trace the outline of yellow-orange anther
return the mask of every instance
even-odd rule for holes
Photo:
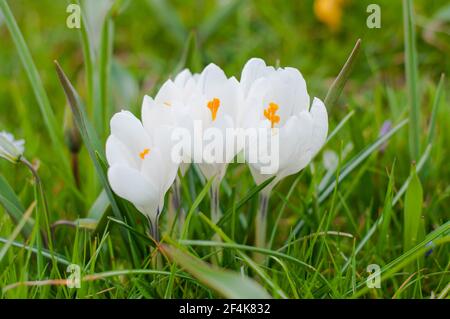
[[[280,121],[280,116],[276,114],[276,113],[279,108],[279,106],[275,103],[273,102],[269,103],[269,104],[268,108],[264,110],[264,117],[268,119],[271,123],[271,128],[274,128],[275,124],[279,123]]]
[[[150,149],[149,148],[145,148],[142,152],[139,153],[139,155],[142,160],[145,159],[146,156],[150,153]]]
[[[209,108],[211,112],[213,122],[216,118],[218,109],[219,109],[220,103],[220,99],[216,98],[214,98],[207,103],[207,107]]]

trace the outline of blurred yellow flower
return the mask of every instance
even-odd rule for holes
[[[341,25],[342,12],[344,6],[345,0],[315,0],[314,5],[314,12],[318,20],[325,24],[333,31],[338,31]]]

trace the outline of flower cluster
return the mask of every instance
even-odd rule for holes
[[[115,193],[133,203],[137,209],[148,217],[152,223],[156,223],[164,204],[164,197],[176,177],[178,169],[184,174],[191,160],[195,159],[203,175],[208,179],[214,178],[217,184],[223,178],[228,164],[242,151],[256,183],[260,183],[275,175],[270,188],[284,177],[296,173],[305,167],[324,144],[327,135],[328,121],[326,107],[320,99],[314,98],[311,105],[304,78],[296,68],[276,68],[268,65],[261,59],[253,58],[245,64],[239,81],[234,77],[227,77],[223,70],[214,64],[210,64],[199,74],[192,74],[188,69],[184,70],[173,79],[167,80],[161,87],[155,97],[145,96],[142,104],[141,121],[128,111],[122,111],[114,115],[111,121],[111,133],[106,144],[106,154],[109,165],[108,176],[111,187]],[[276,136],[280,142],[277,151],[278,163],[276,171],[265,173],[261,169],[264,160],[259,157],[261,150],[256,154],[256,159],[248,160],[252,143],[237,143],[234,136],[224,133],[229,128],[238,129],[260,129],[268,136]],[[176,142],[172,133],[178,128],[183,128],[185,133],[194,135],[196,123],[200,123],[204,131],[212,128],[220,132],[221,144],[227,150],[205,162],[197,150],[208,147],[207,139],[195,139],[182,150],[181,161],[173,161],[173,150]],[[262,143],[262,148],[270,148],[269,143]],[[235,145],[230,152],[229,144]]]

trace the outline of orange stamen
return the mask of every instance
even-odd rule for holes
[[[207,103],[207,107],[209,108],[211,112],[213,122],[216,118],[218,109],[220,105],[220,99],[216,98],[214,98]]]
[[[150,149],[149,148],[145,148],[142,152],[139,153],[140,158],[143,160],[144,160],[146,156],[150,153]]]
[[[279,123],[280,121],[280,116],[276,114],[276,113],[279,108],[279,107],[276,103],[272,102],[268,104],[269,105],[267,109],[264,109],[264,117],[266,117],[271,123],[271,128],[274,128],[275,124]]]

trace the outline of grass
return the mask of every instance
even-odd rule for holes
[[[0,128],[26,140],[25,155],[40,178],[34,177],[27,166],[0,160],[0,297],[4,298],[205,298],[226,297],[327,298],[448,298],[450,275],[449,249],[450,171],[448,163],[450,138],[448,84],[444,77],[450,70],[448,59],[450,48],[444,44],[450,26],[442,3],[425,1],[379,1],[382,9],[382,28],[370,30],[365,26],[367,1],[352,1],[345,7],[341,29],[334,33],[314,17],[312,0],[296,4],[289,2],[275,4],[264,1],[116,1],[103,20],[96,21],[96,32],[66,28],[66,3],[53,1],[0,0],[0,33],[3,41],[0,53]],[[306,78],[310,95],[327,99],[330,133],[323,151],[299,174],[284,179],[270,194],[267,248],[255,248],[254,228],[259,194],[266,184],[256,187],[245,164],[230,164],[220,190],[221,221],[211,223],[209,191],[212,181],[206,181],[194,165],[181,180],[181,198],[186,221],[181,230],[172,203],[173,192],[168,193],[161,221],[161,243],[155,243],[147,234],[147,221],[131,204],[112,194],[105,175],[104,142],[109,133],[108,120],[114,112],[126,107],[138,116],[142,95],[155,93],[164,79],[186,65],[196,71],[211,61],[224,67],[228,75],[238,75],[247,58],[259,56],[274,64],[297,66]],[[70,108],[83,145],[77,155],[80,175],[79,188],[74,177],[73,154],[62,138],[68,132],[62,121],[66,108]],[[370,264],[380,265],[381,288],[369,289],[366,284]],[[81,288],[68,288],[71,263],[80,266]],[[83,11],[82,26],[91,26],[95,16]],[[329,165],[324,158],[333,151],[337,165]],[[390,131],[379,134],[386,121],[391,123]],[[441,26],[430,38],[430,27]],[[354,58],[348,59],[357,42]],[[404,9],[403,20],[397,13]],[[55,71],[54,59],[60,63]]]

